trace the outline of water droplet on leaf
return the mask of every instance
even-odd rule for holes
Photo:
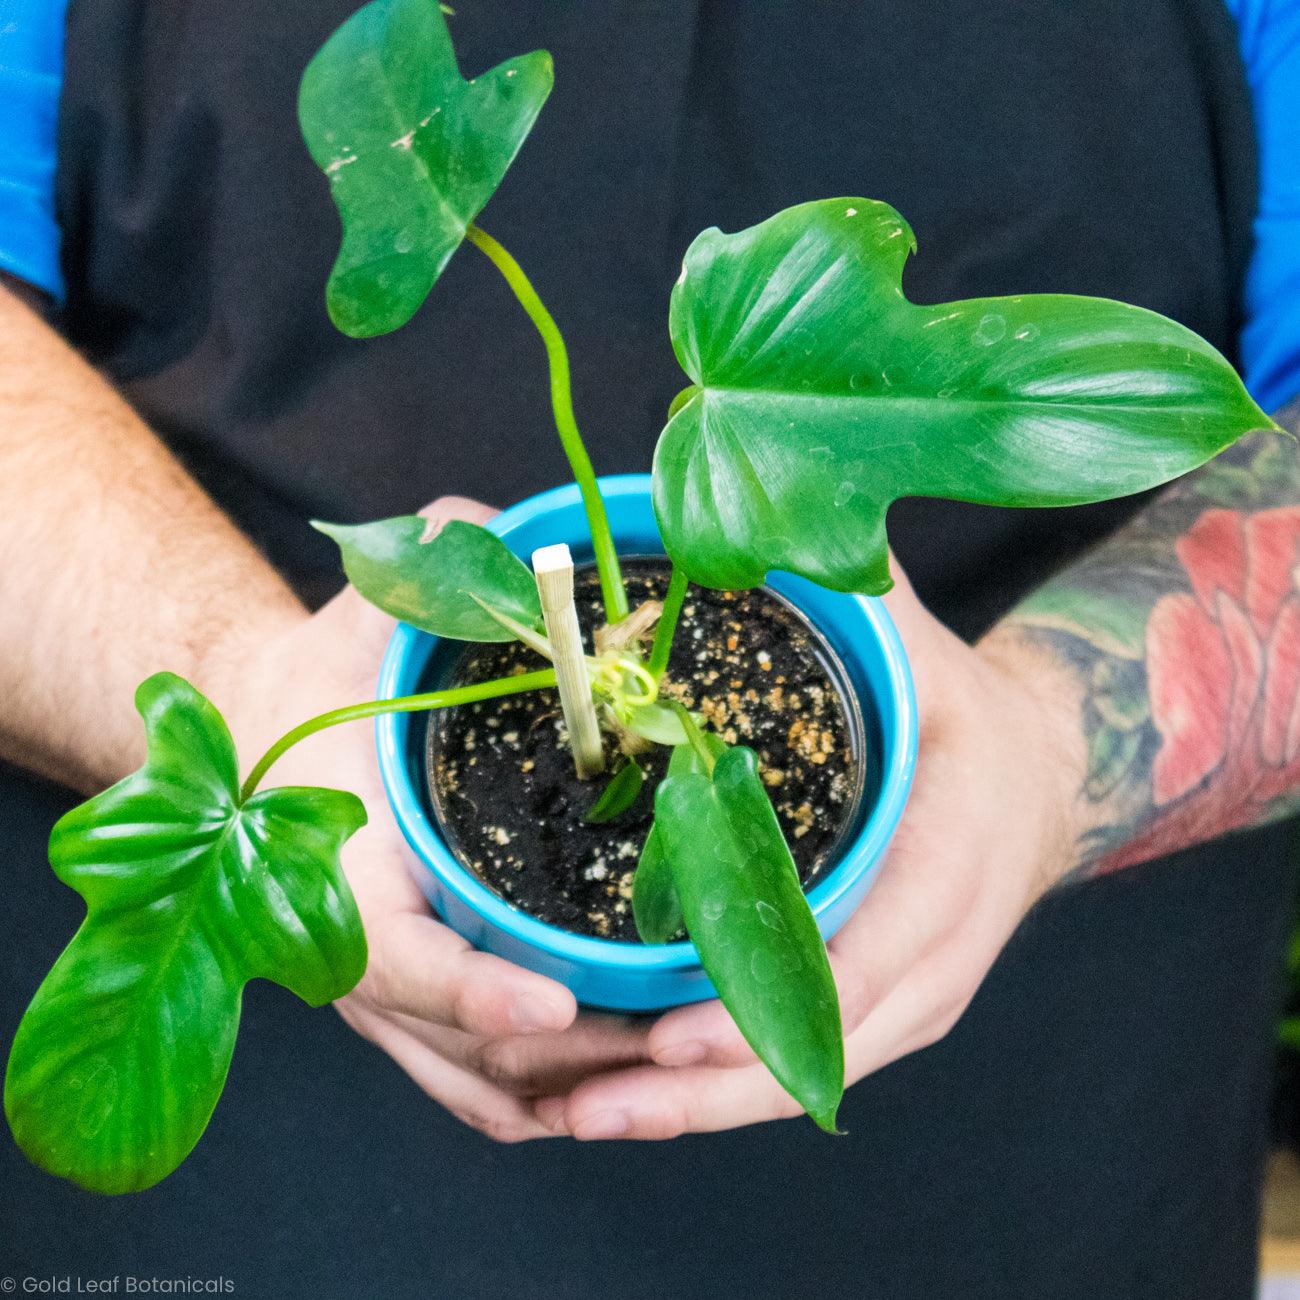
[[[975,340],[979,343],[987,346],[996,343],[1004,337],[1006,329],[1005,319],[1002,315],[995,313],[988,313],[982,317],[975,332]]]

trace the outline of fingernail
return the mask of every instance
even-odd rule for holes
[[[614,1139],[628,1133],[630,1126],[629,1117],[622,1111],[603,1111],[579,1122],[574,1128],[574,1137],[582,1141]]]
[[[655,1063],[668,1067],[683,1067],[700,1063],[706,1058],[707,1049],[704,1043],[697,1041],[689,1041],[670,1045],[654,1054]]]
[[[560,1029],[560,1017],[550,1003],[533,995],[523,995],[515,1000],[510,1013],[511,1021],[517,1032],[526,1033]]]

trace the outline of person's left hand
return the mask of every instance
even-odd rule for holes
[[[1085,763],[1078,699],[1071,679],[1059,664],[1011,634],[993,635],[977,651],[962,643],[922,607],[895,565],[898,585],[886,600],[904,641],[916,681],[920,718],[920,750],[915,787],[880,876],[860,909],[828,944],[840,995],[846,1042],[846,1083],[941,1039],[960,1017],[1005,943],[1035,901],[1073,864],[1078,832],[1076,816]],[[536,1100],[535,1113],[548,1129],[583,1139],[666,1139],[687,1132],[714,1131],[797,1115],[801,1110],[757,1060],[721,1004],[715,1001],[673,1011],[655,1022],[647,1040],[653,1061],[585,1080],[569,1092]]]

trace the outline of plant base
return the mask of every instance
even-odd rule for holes
[[[430,796],[443,831],[458,858],[496,893],[538,919],[584,935],[636,942],[630,899],[632,874],[653,818],[653,790],[665,769],[669,751],[660,745],[637,757],[648,776],[640,798],[626,813],[606,825],[590,825],[583,819],[605,784],[576,778],[556,696],[548,692],[485,702],[442,713],[430,721],[426,751]],[[804,885],[814,882],[854,820],[863,784],[862,724],[842,685],[842,670],[814,631],[784,600],[767,590],[733,593],[691,589],[663,689],[703,716],[709,728],[756,751]],[[535,656],[517,645],[471,647],[442,673],[439,684],[452,685],[536,667]],[[663,596],[668,568],[659,560],[634,560],[624,567],[631,603]],[[577,601],[587,640],[600,617],[599,588],[590,569],[577,577]],[[606,737],[611,772],[621,763],[613,737]]]

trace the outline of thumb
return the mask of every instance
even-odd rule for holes
[[[450,495],[438,498],[417,513],[432,522],[430,533],[435,533],[449,521],[458,520],[483,525],[499,513],[498,509],[467,497]]]

